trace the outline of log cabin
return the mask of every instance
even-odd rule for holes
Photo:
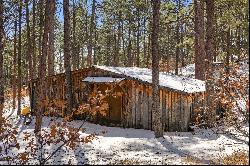
[[[105,98],[107,105],[107,115],[97,115],[99,116],[95,123],[111,126],[119,126],[129,128],[139,128],[152,130],[152,88],[152,73],[151,69],[134,67],[123,67],[101,66],[92,66],[92,67],[76,70],[71,72],[72,76],[72,90],[74,101],[74,108],[77,108],[84,104],[89,102],[89,96],[100,93],[103,94],[110,94]],[[204,81],[181,76],[174,75],[169,73],[160,72],[159,75],[160,103],[161,115],[164,131],[187,131],[195,109],[194,103],[197,103],[197,96],[203,96],[205,91],[205,85]],[[65,74],[61,73],[46,78],[46,97],[50,101],[56,102],[56,99],[66,101],[65,90]],[[31,110],[34,112],[38,107],[38,80],[31,80],[29,85],[31,102]],[[55,105],[54,110],[58,116],[65,116],[65,107],[56,108]],[[78,115],[75,119],[80,119],[84,117]],[[111,91],[113,93],[106,93]]]

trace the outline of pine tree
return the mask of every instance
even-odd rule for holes
[[[67,114],[70,114],[73,108],[73,101],[72,88],[71,71],[71,66],[70,43],[70,21],[69,4],[69,0],[64,0],[63,3],[64,22],[64,64],[66,79],[65,78],[66,90],[67,108]]]
[[[153,9],[153,18],[152,35],[152,39],[151,37],[152,43],[152,77],[153,97],[152,109],[153,115],[153,128],[155,132],[155,136],[156,138],[164,136],[163,135],[162,120],[159,105],[160,107],[159,88],[159,44],[158,40],[159,30],[160,8],[160,0],[151,0],[152,5]]]

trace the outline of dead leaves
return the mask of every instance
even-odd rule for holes
[[[29,161],[28,153],[26,152],[22,153],[21,152],[18,156],[18,159],[22,161],[23,164],[27,163],[28,159]]]

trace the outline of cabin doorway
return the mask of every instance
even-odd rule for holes
[[[114,82],[116,83],[111,82],[105,83],[101,82],[103,83],[97,82],[99,83],[93,82],[86,82],[88,89],[89,87],[89,91],[90,97],[92,93],[96,94],[100,94],[104,96],[102,99],[101,103],[107,103],[107,108],[105,111],[105,115],[98,113],[94,119],[95,119],[94,122],[97,123],[109,126],[120,126],[121,124],[123,107],[123,98],[124,100],[123,94],[124,94],[122,89],[119,84],[120,83]]]

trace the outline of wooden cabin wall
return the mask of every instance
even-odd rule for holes
[[[66,90],[65,83],[65,75],[63,74],[57,74],[59,75],[51,76],[46,78],[46,96],[53,107],[56,108],[52,113],[58,116],[64,116],[65,108],[66,107],[58,107],[55,103],[66,100],[65,93],[65,88]],[[73,91],[72,89],[74,100],[74,107],[77,107],[82,101],[84,95],[83,86],[82,80],[86,77],[88,76],[88,71],[90,70],[84,69],[80,69],[82,70],[73,71],[72,74],[72,83]],[[38,105],[37,102],[39,101],[38,94],[38,80],[34,80],[30,82],[31,100],[31,104],[33,112],[38,109]]]
[[[127,104],[125,108],[126,113],[123,113],[123,115],[126,115],[124,127],[140,128],[152,130],[152,87],[147,85],[138,83],[134,81],[130,81],[130,83],[126,83],[128,92],[128,97]],[[161,89],[160,92],[160,105],[163,128],[166,131],[187,131],[190,120],[191,115],[191,111],[192,97],[186,94],[182,94],[175,92],[165,90]]]
[[[121,122],[122,126],[127,127],[136,128],[140,128],[152,130],[152,86],[136,81],[129,80],[125,80],[121,87],[124,93],[122,97],[122,102],[124,106],[122,109]],[[188,131],[188,125],[193,114],[193,111],[196,106],[192,104],[196,98],[194,100],[190,95],[176,92],[164,89],[160,89],[160,105],[163,127],[165,131]],[[82,69],[77,71],[72,72],[72,79],[74,102],[74,106],[76,107],[84,101],[87,97],[88,93],[84,88],[82,80],[88,76],[106,76],[121,77],[121,75],[112,73],[105,71],[93,69],[91,70]],[[65,79],[64,74],[57,75],[47,78],[47,95],[50,101],[61,100],[65,100]],[[37,109],[38,94],[37,85],[37,81],[33,81],[30,85],[31,85],[32,97],[31,101],[34,108],[32,109]],[[59,115],[64,116],[65,108],[58,108],[56,113]]]

